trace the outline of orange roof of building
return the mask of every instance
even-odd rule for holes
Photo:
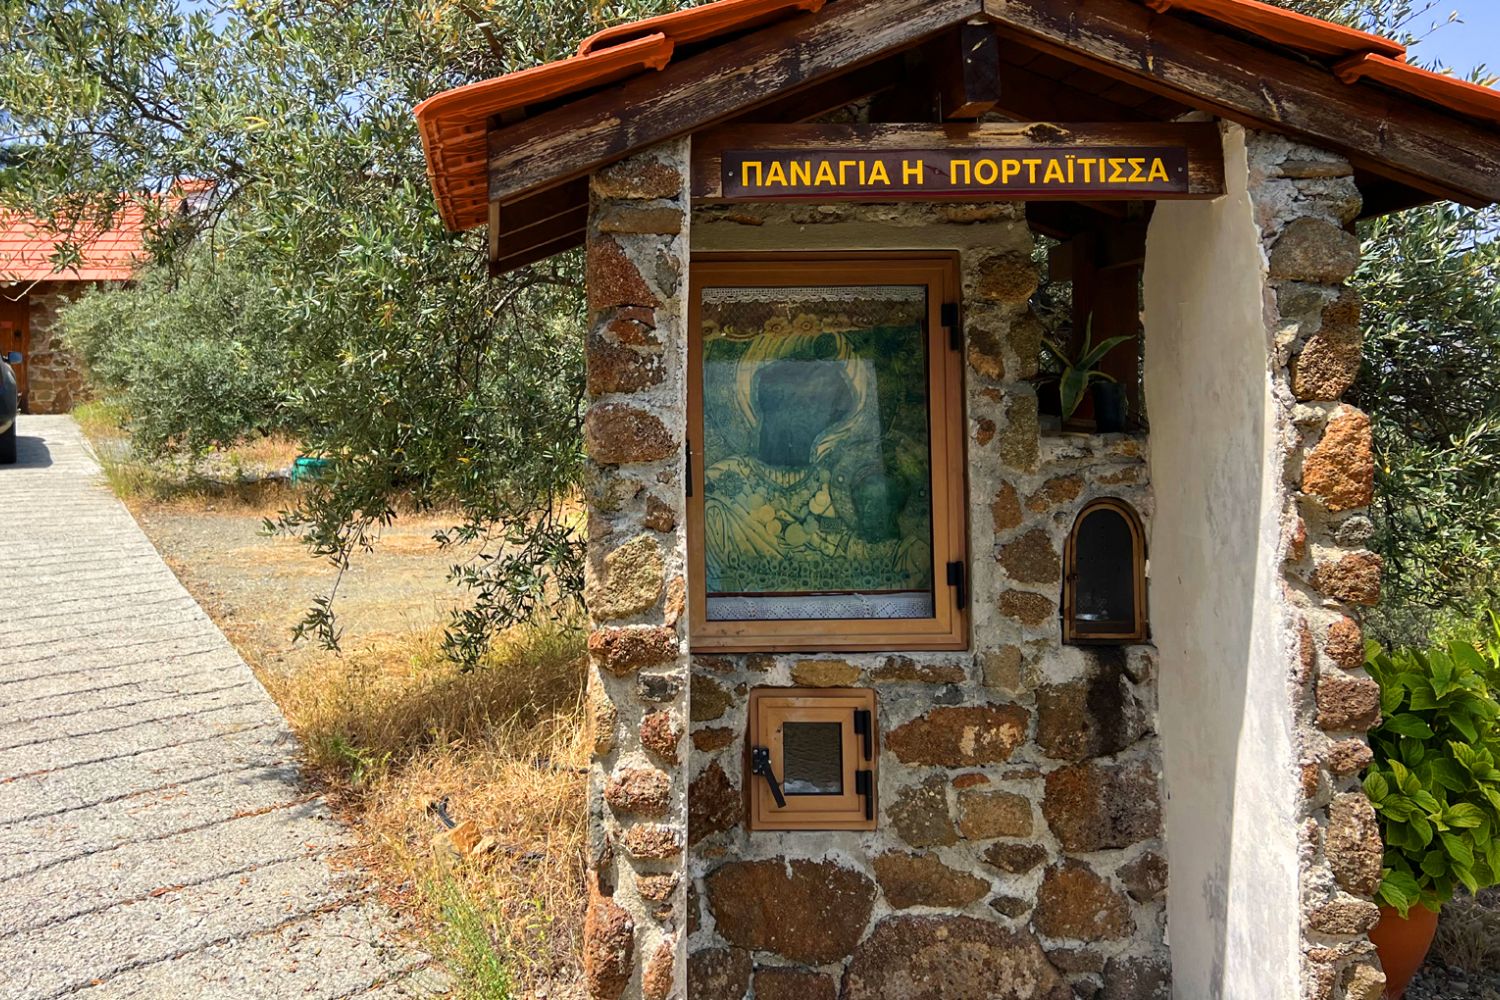
[[[681,46],[702,43],[831,4],[835,10],[839,0],[717,0],[713,3],[606,29],[587,39],[573,57],[440,93],[422,102],[414,109],[425,150],[429,176],[444,222],[455,232],[477,227],[486,221],[488,209],[488,151],[486,137],[491,121],[530,105],[561,100],[628,77],[665,68]],[[1256,0],[1139,0],[1158,12],[1187,14],[1205,18],[1327,64],[1350,86],[1377,84],[1481,121],[1500,124],[1500,92],[1408,65],[1405,47],[1389,39],[1330,23]]]
[[[32,218],[15,213],[0,213],[0,283],[47,281],[124,281],[132,278],[136,265],[144,259],[145,205],[128,202],[117,212],[111,228],[94,234],[60,235]],[[75,241],[80,245],[81,259],[76,266],[57,271],[53,258],[60,243]]]

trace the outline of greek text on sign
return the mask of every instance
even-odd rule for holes
[[[845,150],[727,150],[722,157],[722,196],[728,199],[810,198],[823,196],[926,197],[991,193],[1003,197],[1091,194],[1126,195],[1181,193],[1189,190],[1188,151],[1181,147],[1099,147],[1059,149],[1053,148],[855,151]]]

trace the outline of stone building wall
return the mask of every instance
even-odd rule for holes
[[[964,294],[973,642],[968,653],[700,655],[692,658],[688,856],[689,995],[696,998],[955,998],[967,996],[1165,998],[1169,993],[1162,899],[1166,876],[1160,819],[1152,649],[1062,647],[1058,617],[1063,541],[1080,507],[1097,496],[1121,496],[1150,519],[1145,443],[1140,438],[1040,434],[1033,386],[1042,329],[1027,305],[1039,281],[1022,205],[736,206],[694,212],[694,249],[958,249]],[[879,829],[874,832],[748,833],[742,824],[747,695],[754,686],[873,687],[879,696]]]
[[[85,398],[85,376],[81,362],[62,346],[56,330],[56,316],[61,307],[79,296],[84,286],[78,284],[40,283],[30,292],[28,299],[30,306],[30,349],[27,359],[28,397],[28,412],[40,414],[66,413]]]
[[[1247,139],[1251,193],[1269,269],[1266,317],[1273,344],[1272,383],[1279,410],[1278,430],[1286,504],[1282,516],[1285,596],[1294,615],[1299,649],[1291,674],[1300,788],[1303,1000],[1378,1000],[1385,983],[1366,933],[1380,917],[1372,899],[1381,879],[1382,847],[1374,810],[1363,793],[1358,774],[1371,759],[1364,733],[1380,720],[1379,689],[1363,670],[1363,642],[1357,609],[1378,602],[1381,560],[1365,548],[1374,531],[1366,511],[1373,499],[1374,461],[1369,417],[1339,399],[1353,385],[1361,361],[1360,298],[1348,284],[1360,262],[1360,243],[1350,230],[1362,204],[1349,163],[1337,156],[1269,134],[1251,133]]]
[[[686,415],[687,144],[658,147],[593,176],[587,260],[587,387],[591,402],[584,425],[590,472],[586,594],[592,619],[590,696],[593,708],[595,743],[589,786],[589,905],[584,928],[584,969],[591,997],[683,997],[685,945],[683,858],[687,819],[684,735],[687,726],[688,668],[685,652],[684,432]]]

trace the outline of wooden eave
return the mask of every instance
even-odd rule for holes
[[[1442,198],[1480,205],[1500,199],[1500,93],[1410,66],[1398,44],[1250,0],[723,0],[599,33],[572,59],[449,92],[424,102],[418,116],[438,202],[451,229],[489,222],[492,268],[507,271],[583,243],[588,174],[635,151],[727,122],[764,123],[806,121],[857,99],[885,90],[892,113],[919,107],[926,68],[942,71],[946,39],[976,23],[992,25],[1000,43],[1000,95],[992,114],[1021,121],[1164,121],[1194,109],[1344,153],[1355,164],[1368,216]],[[879,120],[941,121],[937,118],[886,117]]]

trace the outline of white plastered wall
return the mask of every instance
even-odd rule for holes
[[[1281,423],[1269,376],[1270,347],[1264,310],[1266,263],[1250,197],[1244,132],[1237,127],[1225,127],[1226,196],[1211,202],[1159,203],[1149,230],[1145,272],[1146,396],[1151,425],[1151,478],[1158,489],[1151,547],[1150,605],[1160,661],[1160,719],[1167,793],[1166,832],[1171,876],[1167,922],[1178,1000],[1262,1000],[1299,996],[1299,886],[1292,701],[1287,689],[1293,643],[1277,559],[1283,493],[1276,439]]]

